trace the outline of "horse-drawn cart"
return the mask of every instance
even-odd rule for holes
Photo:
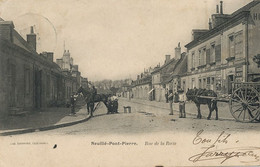
[[[256,121],[260,122],[260,83],[254,82],[241,82],[239,83],[235,82],[233,83],[232,84],[232,93],[229,95],[225,97],[218,97],[216,94],[209,90],[198,89],[194,90],[188,90],[188,91],[186,95],[190,100],[194,101],[197,106],[198,110],[198,114],[197,118],[201,118],[200,108],[199,105],[202,104],[208,104],[210,111],[208,118],[209,119],[210,119],[212,110],[216,110],[216,119],[218,119],[217,113],[218,111],[217,106],[216,104],[213,108],[212,105],[213,104],[217,102],[224,102],[229,103],[229,108],[232,115],[237,121],[242,122],[251,122]]]

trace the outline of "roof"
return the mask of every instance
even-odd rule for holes
[[[170,60],[162,66],[161,67],[156,69],[152,72],[150,73],[152,74],[156,73],[165,68],[168,66],[169,66],[169,68],[165,70],[168,72],[172,71],[170,70],[173,69],[176,64],[176,63],[179,61],[173,58]]]
[[[185,52],[183,54],[182,52],[181,58],[177,64],[175,68],[171,74],[167,76],[167,75],[163,77],[163,81],[161,82],[166,83],[167,83],[171,82],[174,77],[177,76],[184,74],[187,72],[187,56]]]
[[[237,10],[231,14],[232,17],[238,14],[239,13],[243,12],[244,11],[249,11],[251,8],[260,3],[260,1],[259,0],[255,0],[251,2]]]

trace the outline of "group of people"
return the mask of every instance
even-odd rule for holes
[[[114,95],[109,95],[108,94],[106,103],[107,109],[107,114],[111,114],[118,113],[118,97]],[[76,114],[75,109],[75,107],[78,95],[77,93],[73,93],[70,97],[70,103],[71,111],[70,115],[74,115]],[[95,101],[95,99],[94,99],[97,93],[97,91],[95,87],[93,85],[89,84],[89,91],[90,93],[84,98],[94,98],[92,99],[91,100],[91,101]],[[86,102],[86,99],[85,100]]]
[[[179,118],[186,118],[185,106],[186,96],[184,92],[184,90],[180,89],[177,90],[177,92],[173,92],[173,91],[171,88],[168,92],[168,89],[166,89],[165,97],[166,99],[166,103],[169,103],[170,107],[170,111],[169,115],[173,115],[173,103],[179,103]]]
[[[107,106],[108,110],[107,114],[113,114],[118,113],[118,97],[114,95],[110,95],[108,98]]]

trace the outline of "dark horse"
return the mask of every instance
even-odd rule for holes
[[[217,101],[214,99],[213,98],[216,97],[217,97],[217,95],[214,91],[210,90],[202,89],[198,89],[194,88],[196,89],[188,89],[187,93],[186,94],[187,100],[191,100],[192,101],[196,104],[198,111],[198,113],[197,118],[201,119],[202,115],[201,116],[200,105],[203,104],[207,104],[209,109],[209,114],[207,118],[209,120],[210,120],[212,112],[213,111],[215,110],[216,112],[216,120],[218,120],[218,112]],[[205,97],[200,97],[200,96],[204,96]],[[214,97],[212,98],[210,97]]]
[[[80,86],[77,92],[78,93],[82,93],[87,104],[88,115],[90,112],[91,117],[93,116],[94,108],[95,103],[98,102],[103,102],[107,108],[107,106],[108,96],[104,94],[96,94],[90,89],[85,89],[81,86]]]

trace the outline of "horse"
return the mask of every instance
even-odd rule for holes
[[[88,115],[90,112],[91,117],[93,116],[94,108],[95,103],[98,102],[103,102],[106,107],[107,107],[108,96],[104,94],[97,94],[93,92],[93,91],[89,89],[84,89],[81,85],[77,91],[78,94],[81,93],[83,94],[85,101],[87,104]]]
[[[217,97],[217,95],[213,90],[199,89],[196,88],[192,89],[188,89],[186,96],[188,101],[190,100],[194,102],[196,104],[198,112],[197,118],[200,119],[201,119],[202,115],[201,116],[200,105],[203,104],[207,104],[209,109],[209,114],[207,118],[209,120],[210,120],[212,112],[213,111],[215,110],[216,112],[216,118],[214,119],[218,120],[218,112],[217,101],[211,98],[212,97]],[[201,97],[199,96],[206,96],[206,97]],[[206,98],[208,95],[209,98]]]

